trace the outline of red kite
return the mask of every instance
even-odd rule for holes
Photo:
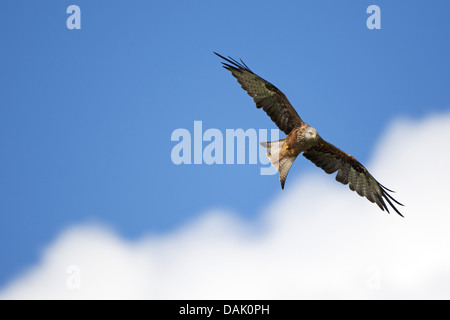
[[[386,201],[400,216],[404,217],[392,203],[404,206],[388,193],[393,191],[385,187],[376,180],[360,162],[350,155],[321,138],[316,129],[310,126],[303,121],[283,93],[273,85],[252,72],[242,60],[239,62],[230,57],[226,58],[216,53],[215,54],[224,60],[223,67],[231,72],[241,86],[253,99],[257,107],[263,109],[282,132],[286,134],[286,138],[276,141],[260,143],[269,150],[267,154],[273,166],[279,171],[282,190],[284,187],[286,178],[293,163],[300,153],[317,166],[323,169],[328,175],[337,171],[336,180],[344,184],[349,184],[350,189],[357,192],[360,196],[365,197],[371,202],[375,202],[383,211],[390,213]]]

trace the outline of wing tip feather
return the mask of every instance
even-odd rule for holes
[[[384,198],[395,212],[399,215],[404,218],[404,217],[392,202],[393,201],[398,205],[403,206],[405,205],[401,203],[392,197],[388,192],[395,192],[391,190],[378,183],[381,189],[381,195],[382,199]],[[387,205],[386,205],[383,200],[383,204],[387,212],[389,213],[389,210]]]
[[[225,57],[216,52],[212,52],[216,55],[224,60],[228,62],[229,63],[222,62],[222,63],[227,70],[245,70],[250,72],[253,73],[249,67],[244,63],[242,59],[240,59],[241,62],[238,61],[229,56],[228,57],[228,58]]]

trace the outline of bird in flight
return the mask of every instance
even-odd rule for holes
[[[309,160],[329,174],[337,172],[336,180],[344,185],[348,184],[350,189],[357,192],[360,196],[365,197],[371,202],[377,204],[382,211],[386,210],[389,214],[389,209],[385,202],[397,213],[403,217],[393,203],[403,206],[388,193],[393,191],[385,187],[376,180],[361,163],[352,156],[324,140],[315,129],[304,122],[297,113],[284,94],[276,87],[254,73],[250,69],[242,60],[238,61],[230,57],[226,57],[214,52],[218,56],[224,60],[223,67],[231,72],[241,86],[253,99],[257,108],[262,108],[272,120],[287,136],[283,139],[275,141],[261,143],[262,146],[268,149],[267,155],[271,163],[279,173],[281,186],[283,190],[289,170],[297,157],[301,153]]]

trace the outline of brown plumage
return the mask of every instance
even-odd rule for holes
[[[336,180],[344,184],[349,184],[350,189],[357,192],[361,196],[366,197],[370,202],[374,202],[383,210],[389,211],[388,204],[401,216],[401,214],[394,204],[402,205],[387,192],[393,192],[379,183],[360,162],[350,155],[322,139],[314,128],[305,123],[300,117],[282,92],[272,84],[252,72],[242,60],[238,62],[230,57],[226,58],[216,53],[215,54],[225,60],[223,64],[225,69],[229,70],[246,92],[252,97],[258,108],[262,108],[270,117],[275,124],[286,134],[286,138],[276,141],[260,143],[269,150],[267,154],[273,166],[279,171],[282,190],[284,187],[287,175],[297,156],[301,153],[309,160],[329,174],[337,172]]]

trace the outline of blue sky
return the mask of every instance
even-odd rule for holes
[[[228,129],[241,128],[271,129],[276,127],[254,104],[212,52],[243,59],[251,69],[283,91],[305,121],[317,129],[323,138],[353,155],[363,163],[369,160],[376,144],[392,120],[401,117],[417,119],[450,109],[450,28],[448,23],[449,1],[283,1],[276,4],[269,1],[162,1],[1,1],[0,6],[0,131],[1,166],[0,171],[0,288],[40,260],[43,250],[65,228],[82,223],[96,222],[108,225],[126,239],[137,239],[144,235],[168,233],[194,220],[211,208],[232,210],[251,223],[274,196],[282,193],[277,176],[260,176],[258,165],[173,165],[170,156],[175,143],[169,138],[176,128],[193,129],[194,120],[202,120],[204,128]],[[367,7],[376,3],[381,9],[381,30],[370,30],[366,27]],[[81,30],[70,30],[66,27],[67,7],[72,4],[81,7]],[[319,169],[301,157],[295,163],[286,182]],[[381,182],[395,189],[396,182],[384,176]]]

